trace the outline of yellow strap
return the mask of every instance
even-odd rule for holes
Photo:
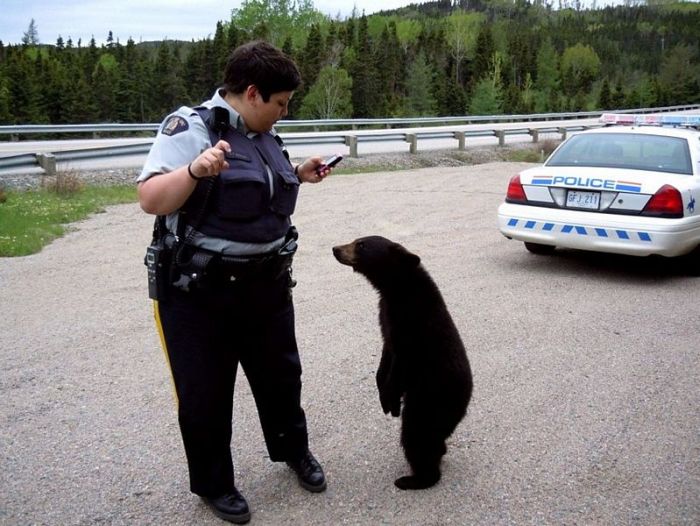
[[[175,382],[170,361],[165,338],[163,330],[160,316],[159,311],[158,301],[154,299],[153,304],[154,312],[154,316],[158,333],[160,338],[161,343],[161,347],[163,351],[165,358],[167,364],[171,374],[171,383],[173,391],[173,395],[175,400],[176,405],[179,406],[179,401],[176,390],[175,386]]]

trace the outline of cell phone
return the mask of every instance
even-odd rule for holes
[[[343,156],[338,154],[333,156],[328,159],[321,165],[316,168],[317,173],[326,168],[331,168],[338,164],[343,158]]]

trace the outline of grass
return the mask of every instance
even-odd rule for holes
[[[60,180],[36,190],[19,191],[0,189],[0,257],[12,257],[30,255],[38,252],[46,245],[66,232],[68,224],[85,218],[94,213],[105,211],[103,207],[114,204],[135,202],[137,198],[135,185],[101,186],[84,186],[71,177],[67,176]]]

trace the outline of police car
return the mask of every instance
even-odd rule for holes
[[[700,192],[700,115],[649,115],[603,114],[599,120],[604,126],[572,135],[554,151],[542,166],[525,170],[510,180],[505,201],[498,209],[499,230],[507,238],[522,241],[530,252],[549,255],[558,247],[641,256],[659,255],[672,257],[686,255],[700,274]]]

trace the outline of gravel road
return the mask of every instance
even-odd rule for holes
[[[698,283],[669,262],[562,251],[551,257],[537,257],[497,233],[495,214],[510,176],[526,164],[492,163],[474,166],[334,176],[321,185],[303,186],[295,220],[302,236],[295,266],[298,339],[304,367],[303,403],[306,408],[312,448],[325,467],[329,484],[326,493],[312,495],[301,489],[287,467],[268,461],[251,393],[241,375],[235,400],[234,453],[238,485],[251,504],[254,525],[437,525],[566,524],[695,525],[700,523],[700,386]],[[221,524],[188,489],[186,465],[178,431],[171,381],[155,331],[142,260],[153,221],[134,204],[116,206],[74,225],[74,230],[33,256],[0,260],[0,525],[82,525]],[[364,279],[333,260],[331,246],[369,233],[391,237],[418,254],[441,288],[466,345],[474,373],[475,391],[468,415],[449,441],[441,483],[428,491],[406,493],[395,489],[393,479],[408,470],[399,445],[399,422],[382,414],[373,382],[381,345],[376,318],[376,295]]]

